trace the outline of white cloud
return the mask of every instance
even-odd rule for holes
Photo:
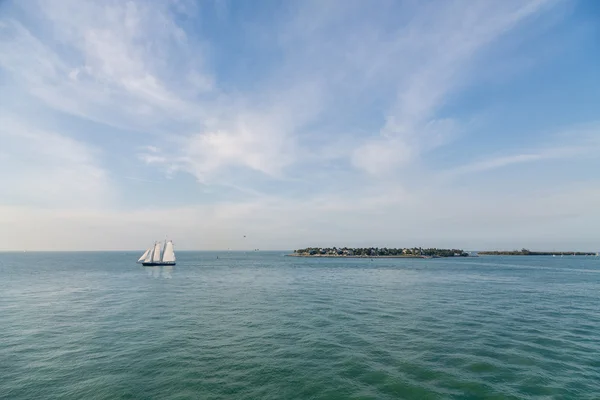
[[[460,132],[460,124],[452,119],[435,117],[435,113],[451,93],[468,79],[468,69],[476,54],[487,45],[530,15],[540,10],[546,1],[531,2],[479,3],[475,6],[463,3],[406,10],[416,14],[407,24],[380,26],[378,13],[385,13],[385,5],[374,15],[366,14],[357,4],[335,3],[306,3],[292,19],[283,23],[278,37],[284,58],[280,70],[267,81],[259,93],[247,93],[235,98],[225,95],[234,105],[213,107],[214,119],[201,130],[178,143],[183,149],[178,152],[169,150],[171,156],[166,164],[173,168],[172,159],[178,159],[178,169],[190,172],[202,182],[223,181],[231,168],[245,167],[279,179],[284,176],[286,168],[311,160],[312,164],[326,162],[333,157],[347,159],[356,167],[373,175],[384,176],[402,166],[409,166],[418,161],[423,153],[447,143]],[[330,118],[348,94],[374,96],[391,89],[395,93],[393,103],[376,137],[367,140],[348,137],[355,144],[339,146],[340,135],[351,134],[318,128],[313,132],[304,128],[309,122]],[[328,152],[312,148],[303,138],[324,147],[336,148]],[[343,23],[353,25],[353,34],[349,35]],[[160,161],[154,156],[144,161]],[[353,109],[343,110],[351,114]]]
[[[527,2],[479,2],[475,4],[462,2],[445,2],[423,7],[411,22],[397,32],[398,37],[392,46],[396,57],[378,61],[377,66],[397,62],[402,73],[395,85],[397,92],[396,99],[387,116],[385,125],[381,128],[380,137],[367,140],[363,148],[357,149],[353,159],[355,165],[371,173],[379,174],[403,164],[402,162],[381,162],[379,149],[385,148],[388,154],[397,153],[405,155],[399,161],[417,157],[424,152],[445,143],[456,131],[456,123],[450,120],[438,121],[434,114],[444,105],[452,91],[468,82],[470,67],[477,54],[489,44],[514,27],[524,19],[540,11],[549,1]],[[372,169],[371,165],[378,165],[382,168]]]
[[[165,5],[142,2],[122,2],[114,1],[95,3],[65,0],[67,1],[42,1],[23,4],[27,11],[40,16],[43,23],[32,31],[17,21],[4,18],[0,39],[0,65],[12,73],[16,83],[22,85],[31,93],[57,110],[114,126],[150,130],[154,124],[168,120],[195,120],[202,115],[202,110],[193,109],[181,94],[193,95],[199,91],[210,91],[212,87],[210,74],[204,71],[201,52],[186,41],[186,35],[173,21]],[[180,75],[193,76],[192,85],[187,81],[177,88],[177,80],[172,80],[168,86],[160,78],[168,75],[176,78]],[[171,65],[168,60],[174,51],[189,52],[184,62]],[[197,89],[190,92],[190,86]]]
[[[164,141],[155,145],[167,149],[168,156],[156,154],[141,157],[144,162],[166,164],[167,170],[187,171],[203,182],[224,179],[232,168],[247,168],[277,178],[284,176],[286,168],[310,160],[311,164],[330,161],[334,152],[319,151],[303,140],[318,141],[319,147],[336,146],[336,157],[348,159],[355,167],[376,175],[394,171],[397,167],[411,165],[426,151],[444,144],[460,130],[456,120],[436,118],[435,113],[454,89],[464,83],[471,62],[480,50],[528,16],[540,10],[547,1],[515,2],[479,2],[475,5],[461,2],[446,2],[420,8],[402,5],[411,18],[401,23],[387,15],[389,5],[384,4],[366,13],[361,3],[307,3],[298,8],[292,18],[283,20],[268,45],[281,52],[282,61],[256,92],[223,92],[206,66],[205,54],[176,22],[174,12],[194,13],[199,11],[186,2],[158,3],[112,1],[97,3],[63,0],[24,5],[30,13],[38,13],[46,24],[35,34],[16,21],[6,20],[8,40],[0,42],[0,51],[10,55],[1,61],[31,92],[59,110],[111,125],[163,133]],[[354,113],[379,96],[393,102],[380,127],[371,133],[371,139],[356,139],[348,128],[315,128],[314,121],[326,122],[337,113]],[[60,52],[42,37],[44,29],[53,33],[70,55]],[[356,144],[337,146],[346,134]],[[343,106],[346,100],[363,96],[365,100]],[[197,98],[198,93],[210,93],[208,97]],[[353,25],[352,34],[348,34],[348,24]]]
[[[4,172],[0,178],[0,194],[5,202],[16,204],[33,204],[45,206],[63,207],[68,206],[80,207],[84,206],[93,207],[110,205],[114,197],[107,174],[99,164],[96,150],[87,145],[56,133],[43,130],[0,116],[0,139],[3,144],[1,151],[0,167]]]
[[[446,173],[449,175],[460,175],[472,173],[482,172],[490,170],[509,166],[511,165],[527,163],[536,161],[565,158],[569,158],[582,153],[587,149],[584,148],[561,148],[557,149],[553,149],[532,153],[527,153],[504,156],[497,157],[475,162],[470,164],[454,168]]]
[[[306,156],[306,147],[299,142],[298,135],[301,128],[319,115],[320,109],[320,90],[308,84],[301,84],[261,93],[260,99],[253,104],[253,95],[247,100],[240,100],[219,113],[229,117],[217,118],[207,123],[205,130],[183,137],[177,137],[170,143],[165,143],[169,148],[159,155],[154,150],[141,155],[142,160],[148,163],[163,164],[172,169],[189,172],[202,183],[234,183],[229,180],[232,174],[231,169],[244,168],[259,172],[272,178],[283,179],[285,169]]]
[[[55,0],[19,3],[22,13],[40,23],[0,16],[0,68],[9,77],[3,99],[26,92],[56,111],[58,121],[64,113],[110,126],[154,133],[129,139],[130,149],[141,163],[160,168],[169,179],[186,172],[205,185],[204,195],[228,186],[244,193],[238,200],[177,208],[123,210],[107,207],[117,195],[95,147],[67,136],[73,129],[48,131],[33,113],[2,120],[0,165],[16,173],[2,177],[4,204],[37,204],[41,207],[0,207],[0,224],[19,226],[1,231],[4,247],[45,249],[142,248],[149,242],[168,233],[185,248],[282,248],[316,244],[439,245],[474,247],[497,236],[509,243],[511,237],[526,231],[530,238],[563,226],[566,234],[583,242],[596,234],[580,220],[586,212],[591,221],[599,221],[595,205],[599,193],[589,188],[574,187],[568,196],[557,191],[544,193],[540,200],[533,192],[514,199],[508,194],[465,189],[462,193],[434,186],[445,179],[515,165],[588,154],[580,136],[567,146],[555,145],[493,156],[487,153],[439,178],[435,173],[418,175],[428,168],[426,153],[449,143],[465,129],[464,117],[440,112],[460,88],[474,83],[473,74],[492,44],[552,1],[443,1],[429,4],[382,2],[374,6],[358,1],[294,3],[273,26],[243,30],[245,50],[269,49],[266,59],[256,56],[246,65],[261,71],[227,81],[227,70],[240,59],[231,49],[220,49],[183,27],[182,22],[207,10],[193,1],[143,2]],[[115,171],[118,178],[147,181],[132,171]],[[222,7],[219,16],[228,19],[228,7]],[[53,235],[57,222],[65,229]],[[185,199],[185,185],[177,188]],[[249,76],[259,81],[241,82]]]
[[[499,155],[492,156],[490,153],[479,159],[460,166],[454,167],[442,172],[440,176],[443,180],[464,175],[479,173],[511,166],[522,164],[553,160],[570,159],[582,159],[589,156],[595,157],[600,148],[600,126],[597,124],[588,124],[587,126],[579,127],[573,127],[567,130],[552,134],[546,136],[545,142],[537,148],[532,148],[528,150],[522,149],[517,154]]]
[[[372,175],[380,175],[388,172],[401,165],[405,165],[413,161],[414,153],[414,149],[408,144],[400,139],[390,139],[379,138],[369,141],[360,148],[355,151],[353,155],[353,164]]]

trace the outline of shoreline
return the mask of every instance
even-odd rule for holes
[[[476,253],[480,256],[550,256],[557,257],[562,256],[566,257],[579,256],[598,256],[598,253],[592,252],[532,252],[516,252],[488,251],[484,251]]]
[[[318,254],[313,255],[307,254],[287,254],[284,256],[291,257],[318,258],[443,258],[439,256],[434,257],[430,256],[412,255],[402,255],[380,256],[374,256],[352,255],[336,255],[324,254],[326,255]]]
[[[435,248],[407,247],[391,248],[385,247],[381,248],[377,247],[358,247],[354,248],[348,247],[308,247],[294,250],[287,256],[304,257],[318,257],[333,258],[337,257],[356,258],[420,258],[424,259],[454,257],[466,257],[471,254],[460,249],[449,249]]]

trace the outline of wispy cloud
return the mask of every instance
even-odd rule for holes
[[[445,103],[452,92],[469,81],[469,74],[476,57],[485,47],[530,16],[539,12],[549,1],[527,2],[479,2],[475,3],[446,2],[421,8],[415,17],[396,34],[399,39],[392,44],[396,58],[388,58],[387,63],[399,62],[402,74],[394,84],[397,90],[395,100],[387,112],[385,124],[381,127],[379,137],[369,140],[354,152],[353,161],[356,166],[374,174],[380,174],[406,164],[424,152],[443,144],[458,132],[457,121],[439,118],[436,113]]]
[[[121,178],[133,181],[151,183],[159,183],[162,181],[158,180],[153,180],[135,177],[129,176],[124,176]]]
[[[460,192],[449,187],[463,177],[545,161],[574,160],[594,154],[597,144],[597,130],[509,147],[515,139],[495,140],[495,146],[476,148],[474,137],[490,135],[491,124],[474,127],[469,124],[481,110],[473,105],[479,98],[464,100],[461,95],[478,85],[498,42],[524,42],[523,28],[538,23],[559,1],[543,0],[401,2],[319,1],[264,3],[243,11],[235,2],[157,1],[117,1],[40,0],[0,4],[7,12],[0,14],[0,77],[5,84],[0,95],[7,106],[0,117],[0,166],[14,173],[2,177],[0,221],[23,220],[22,230],[47,231],[60,218],[72,229],[46,246],[58,248],[65,241],[88,247],[101,236],[116,236],[126,226],[133,241],[121,244],[128,247],[176,228],[179,236],[190,238],[185,247],[204,242],[207,247],[286,247],[312,240],[374,241],[459,237],[467,243],[479,237],[492,220],[507,238],[513,230],[506,220],[523,229],[527,221],[558,218],[553,209],[566,210],[565,222],[580,218],[575,209],[580,206],[597,218],[589,202],[548,191],[542,203],[522,192],[511,207],[498,211],[497,198],[511,203],[510,195],[466,186]],[[145,207],[155,198],[133,191],[133,181],[161,184],[179,206]],[[243,230],[263,239],[251,245],[240,240]],[[454,232],[457,223],[468,220],[471,228],[462,235]],[[33,235],[28,244],[41,247],[47,238]],[[596,199],[596,192],[577,186],[575,192]],[[98,227],[97,233],[80,234],[88,226]],[[161,222],[148,221],[147,212],[154,213]],[[518,131],[531,138],[534,128]],[[550,129],[539,121],[536,132]],[[116,211],[125,205],[134,211]]]
[[[523,149],[516,153],[501,155],[493,155],[487,154],[479,159],[444,171],[440,175],[443,179],[484,172],[507,167],[543,161],[577,159],[593,156],[600,150],[600,125],[594,124],[589,124],[583,127],[574,127],[566,131],[561,131],[547,136],[544,143],[538,144],[537,148]]]
[[[5,202],[16,204],[33,204],[44,207],[51,206],[93,207],[110,205],[115,197],[106,172],[98,162],[98,150],[65,136],[16,121],[0,115],[0,139],[3,143],[0,160],[0,167],[3,171],[0,188],[0,194]]]
[[[523,153],[490,158],[454,168],[446,172],[444,175],[459,175],[482,172],[499,168],[507,167],[513,165],[528,163],[539,161],[557,159],[566,159],[575,157],[589,152],[591,149],[584,147],[565,147],[563,148],[547,149],[529,153]]]
[[[3,42],[3,53],[11,54],[1,62],[35,95],[60,110],[115,126],[169,133],[169,140],[156,144],[168,151],[167,169],[189,172],[202,182],[227,179],[231,169],[248,168],[278,179],[283,178],[286,169],[309,158],[314,162],[326,162],[331,159],[311,146],[317,137],[318,146],[336,146],[345,135],[356,144],[336,153],[361,170],[377,175],[412,162],[422,153],[445,143],[460,130],[458,121],[434,115],[450,94],[468,78],[469,67],[479,51],[529,16],[541,10],[549,1],[513,2],[480,2],[475,5],[458,2],[445,2],[424,7],[402,6],[410,17],[403,24],[389,18],[391,4],[383,4],[366,14],[360,3],[331,2],[326,5],[309,2],[297,9],[293,17],[281,24],[279,31],[268,44],[281,51],[281,62],[262,83],[260,91],[243,93],[219,90],[202,47],[177,23],[177,12],[183,4],[132,2],[89,3],[66,0],[51,2],[39,2],[35,6],[44,23],[35,34],[15,20],[5,21],[5,34],[12,40]],[[366,139],[355,140],[356,128],[344,122],[341,113],[357,113],[380,119]],[[38,36],[51,29],[66,50],[60,51]],[[368,106],[368,101],[387,101],[384,114]],[[144,161],[156,164],[162,161],[160,154],[142,155]],[[364,96],[362,101],[347,102],[348,96]],[[344,24],[353,23],[353,34],[349,36]],[[324,160],[314,159],[318,153]]]
[[[182,98],[181,92],[191,96],[211,89],[211,76],[203,73],[200,53],[187,42],[185,33],[170,18],[168,7],[142,2],[116,2],[93,3],[66,0],[62,1],[39,1],[22,4],[28,11],[37,15],[42,22],[33,32],[15,19],[3,18],[0,65],[12,73],[17,82],[25,86],[29,92],[57,110],[115,126],[145,129],[166,119],[194,119],[200,112]],[[165,62],[177,50],[190,53],[176,69],[177,73],[194,77],[178,85],[178,79],[170,79],[169,87],[160,79],[173,71]],[[55,38],[51,41],[43,38],[50,34]]]

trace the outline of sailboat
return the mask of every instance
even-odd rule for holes
[[[138,259],[137,263],[140,263],[144,266],[151,266],[172,265],[176,265],[176,258],[175,256],[173,243],[171,240],[165,241],[161,252],[161,242],[156,242],[145,251],[142,256]]]

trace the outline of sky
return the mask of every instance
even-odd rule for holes
[[[7,0],[0,5],[0,250],[145,250],[155,239],[172,238],[177,249],[292,249],[310,246],[446,247],[467,249],[600,250],[600,3],[594,1],[526,0],[485,1],[315,0],[294,1],[163,0],[157,1]]]

